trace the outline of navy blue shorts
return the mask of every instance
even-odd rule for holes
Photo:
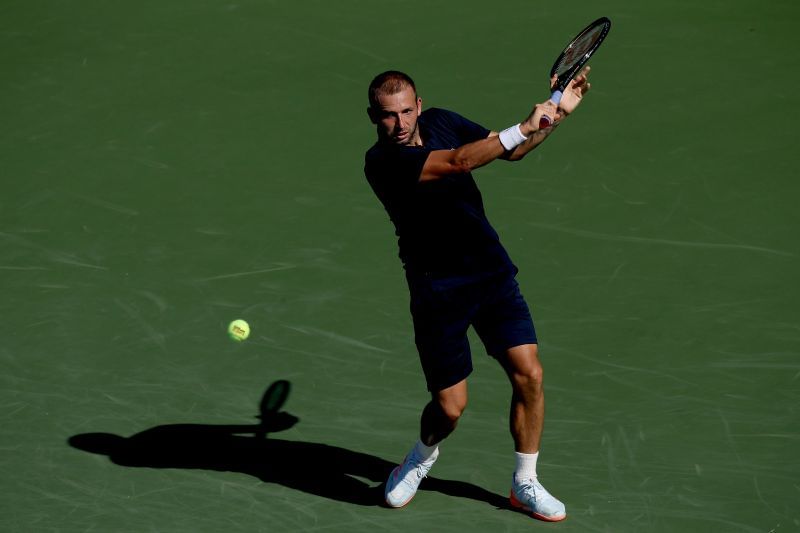
[[[510,348],[524,344],[536,344],[537,340],[532,317],[513,274],[509,273],[453,288],[438,289],[429,280],[409,279],[409,285],[416,344],[429,390],[433,392],[445,389],[465,379],[473,370],[467,331],[470,325],[474,327],[490,356],[498,357]]]

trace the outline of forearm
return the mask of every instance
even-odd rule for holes
[[[449,175],[467,173],[498,158],[518,160],[541,143],[555,128],[561,118],[554,103],[549,101],[537,105],[523,122],[499,133],[491,132],[488,137],[462,146],[453,150],[436,150],[429,154],[420,175],[420,181],[436,180]],[[545,114],[550,117],[553,125],[540,131],[539,122]]]
[[[501,158],[507,161],[518,161],[527,155],[528,153],[541,144],[555,131],[568,115],[566,112],[559,107],[558,112],[550,127],[542,129],[537,129],[527,135],[528,138],[521,144],[512,150],[504,154]]]
[[[502,159],[510,161],[516,161],[520,160],[539,145],[555,131],[561,122],[561,119],[557,119],[550,127],[543,129],[539,129],[529,134],[524,142],[502,156]]]
[[[495,135],[462,146],[453,150],[437,150],[430,153],[420,176],[420,181],[427,181],[454,174],[463,174],[485,165],[505,154],[505,150],[497,136]]]

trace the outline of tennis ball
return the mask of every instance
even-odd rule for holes
[[[236,319],[231,322],[228,327],[228,336],[235,341],[239,342],[243,341],[248,338],[250,332],[250,328],[248,323],[244,320],[240,319]]]

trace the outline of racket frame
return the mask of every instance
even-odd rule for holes
[[[558,70],[565,57],[572,47],[585,35],[598,27],[602,28],[598,36],[594,40],[588,50],[571,66],[558,77],[549,99],[558,106],[563,96],[563,92],[569,84],[585,65],[593,54],[600,46],[609,32],[611,27],[611,21],[606,17],[601,17],[591,23],[575,36],[563,50],[554,63],[550,72],[550,78],[557,75]],[[540,128],[544,128],[549,127],[552,123],[552,119],[545,115],[540,121]]]

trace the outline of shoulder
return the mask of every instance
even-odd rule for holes
[[[380,163],[408,157],[413,157],[417,154],[427,152],[427,148],[420,146],[403,146],[386,143],[376,142],[373,146],[369,148],[365,154],[365,163],[368,165],[375,165]]]
[[[486,138],[489,134],[490,130],[464,117],[460,114],[446,109],[438,108],[430,108],[422,113],[420,120],[423,130],[423,136],[437,145],[441,144],[440,148],[454,148],[470,142]]]
[[[380,158],[383,150],[380,143],[376,143],[368,149],[365,154],[365,162],[369,163],[370,162]]]
[[[412,181],[416,182],[429,152],[429,148],[418,146],[399,146],[388,143],[382,143],[378,142],[366,152],[364,171],[367,178],[370,182],[383,181],[393,181],[399,179],[404,182],[407,178]]]
[[[433,107],[423,111],[419,118],[424,124],[445,123],[450,123],[457,122],[464,119],[458,113],[442,108]]]

